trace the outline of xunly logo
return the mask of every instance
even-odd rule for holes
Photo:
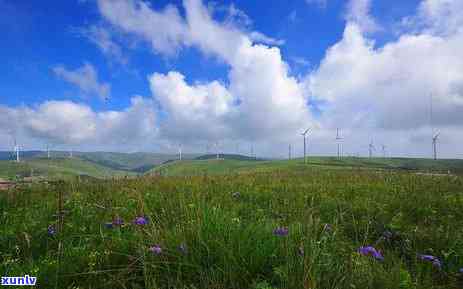
[[[22,277],[1,277],[1,285],[4,286],[33,286],[36,284],[37,278],[35,277],[31,277],[28,275],[26,275]]]

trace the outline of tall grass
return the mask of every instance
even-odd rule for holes
[[[162,177],[62,183],[21,188],[0,194],[0,268],[3,276],[19,276],[27,274],[38,277],[39,288],[233,288],[239,289],[309,288],[462,288],[462,276],[458,271],[463,265],[463,179],[454,177],[433,177],[391,172],[381,172],[301,169],[296,171],[282,170],[273,172],[218,176]],[[384,262],[359,254],[358,247],[372,245],[384,255]],[[417,254],[430,254],[442,260],[441,269],[417,258]],[[109,228],[105,224],[121,217],[126,224]],[[138,216],[147,217],[148,225],[136,225],[131,222]],[[288,228],[288,235],[278,236],[273,231],[279,227]],[[157,244],[163,251],[158,255],[148,249]],[[48,235],[47,228],[52,224],[57,234]]]

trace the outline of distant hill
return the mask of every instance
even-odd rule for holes
[[[219,154],[219,159],[234,160],[240,160],[257,161],[261,161],[266,160],[261,158],[256,158],[244,155],[236,154]],[[217,159],[217,154],[207,154],[195,158],[195,160],[208,160]]]
[[[141,152],[137,153],[125,153],[103,152],[87,152],[83,153],[77,153],[77,156],[88,161],[118,170],[126,170],[141,173],[145,172],[162,163],[169,160],[175,159],[179,156],[172,154],[148,153]],[[197,154],[183,154],[183,159],[193,159],[199,155]]]
[[[143,173],[164,162],[170,160],[174,160],[179,157],[175,154],[147,153],[143,152],[131,153],[103,152],[73,152],[74,159],[78,159],[87,161],[104,168],[108,168],[117,171],[125,171],[135,173]],[[43,151],[21,151],[20,155],[20,159],[26,161],[25,162],[43,159],[47,159],[47,153]],[[51,160],[60,159],[69,159],[69,152],[65,151],[51,151]],[[14,152],[8,151],[0,151],[0,161],[14,160],[15,156]],[[193,159],[199,156],[199,154],[182,154],[183,159]]]
[[[37,177],[55,179],[60,178],[66,178],[78,176],[84,176],[97,178],[101,178],[114,176],[135,175],[133,172],[116,170],[106,167],[75,157],[73,158],[55,158],[51,159],[41,158],[33,158],[28,160],[24,160],[18,163],[9,160],[7,161],[0,161],[0,178],[13,179],[17,177],[21,178],[26,177]]]
[[[304,170],[309,168],[318,169],[371,169],[394,170],[424,172],[445,173],[449,171],[453,174],[463,175],[463,160],[441,160],[396,158],[358,158],[346,157],[340,160],[334,157],[309,157],[307,165],[303,164],[303,159],[262,161],[248,160],[224,159],[217,160],[214,158],[198,158],[194,160],[177,161],[169,162],[150,170],[147,174],[182,175],[224,174],[234,173],[263,172],[284,169]]]

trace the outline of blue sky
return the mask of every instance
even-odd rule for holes
[[[273,143],[265,149],[265,153],[275,154],[276,147],[292,139],[288,136],[308,125],[319,128],[313,150],[321,154],[329,153],[325,146],[336,127],[340,127],[354,139],[349,150],[351,155],[361,138],[376,138],[379,146],[393,135],[401,140],[391,145],[398,155],[412,154],[408,148],[425,139],[432,126],[447,130],[449,135],[460,128],[460,76],[457,68],[444,80],[438,75],[420,75],[421,79],[403,80],[408,68],[400,65],[400,58],[410,61],[409,50],[424,51],[433,45],[449,54],[445,59],[458,64],[462,55],[453,54],[452,44],[460,40],[460,31],[451,25],[462,23],[459,1],[427,0],[392,1],[378,0],[328,0],[258,1],[238,0],[216,1],[182,0],[174,1],[108,0],[32,1],[0,0],[0,26],[4,44],[0,48],[0,106],[11,115],[25,114],[27,124],[13,130],[30,148],[50,142],[62,147],[71,146],[84,149],[136,150],[157,150],[183,143],[193,151],[201,143],[222,140],[224,148],[232,141]],[[415,83],[432,83],[428,89],[442,99],[453,93],[455,102],[436,106],[435,124],[430,125],[421,111],[411,120],[406,119],[421,109],[419,95],[423,93]],[[61,128],[43,126],[49,120],[62,121],[55,113],[67,103],[70,117],[75,111],[77,119],[68,122],[88,123],[84,133],[64,136]],[[142,132],[122,136],[110,134],[114,141],[108,143],[96,138],[100,129],[121,131],[122,122],[141,128]],[[406,87],[418,105],[409,111],[399,104],[403,97],[392,100],[391,94],[398,94],[396,86]],[[448,138],[447,145],[451,156],[459,156],[452,143],[457,140]],[[148,133],[151,145],[131,144],[130,140],[146,139]],[[398,105],[397,117],[391,118],[389,108],[393,102]],[[416,155],[426,155],[429,149],[423,144]],[[371,76],[376,86],[371,87],[363,79]],[[270,84],[276,87],[257,87],[260,81]],[[194,13],[202,14],[205,20],[194,20]],[[244,37],[254,44],[237,44]],[[364,95],[365,91],[379,94],[378,98]],[[150,116],[140,120],[139,109]],[[439,46],[438,39],[448,44],[448,48]],[[259,79],[259,69],[269,72]],[[431,62],[425,69],[438,70]],[[111,111],[119,115],[115,125]],[[386,88],[382,82],[397,81]],[[3,128],[5,135],[12,134],[11,129]],[[419,55],[412,63],[422,63]],[[191,134],[192,128],[198,128],[199,133]],[[134,96],[141,102],[134,106]]]

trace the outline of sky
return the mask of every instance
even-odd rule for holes
[[[303,143],[302,132],[308,128],[308,155],[333,155],[337,153],[336,130],[340,132],[343,155],[367,156],[372,143],[375,156],[432,157],[432,136],[439,134],[437,144],[439,158],[463,158],[463,43],[463,0],[276,0],[260,1],[238,0],[215,1],[199,0],[70,0],[26,1],[0,0],[0,29],[2,37],[0,54],[0,150],[13,150],[15,140],[23,150],[44,149],[48,146],[55,150],[176,152],[181,145],[183,152],[207,153],[216,151],[249,154],[252,148],[257,156],[285,158],[288,154],[288,146],[292,145],[293,157],[302,155]]]

